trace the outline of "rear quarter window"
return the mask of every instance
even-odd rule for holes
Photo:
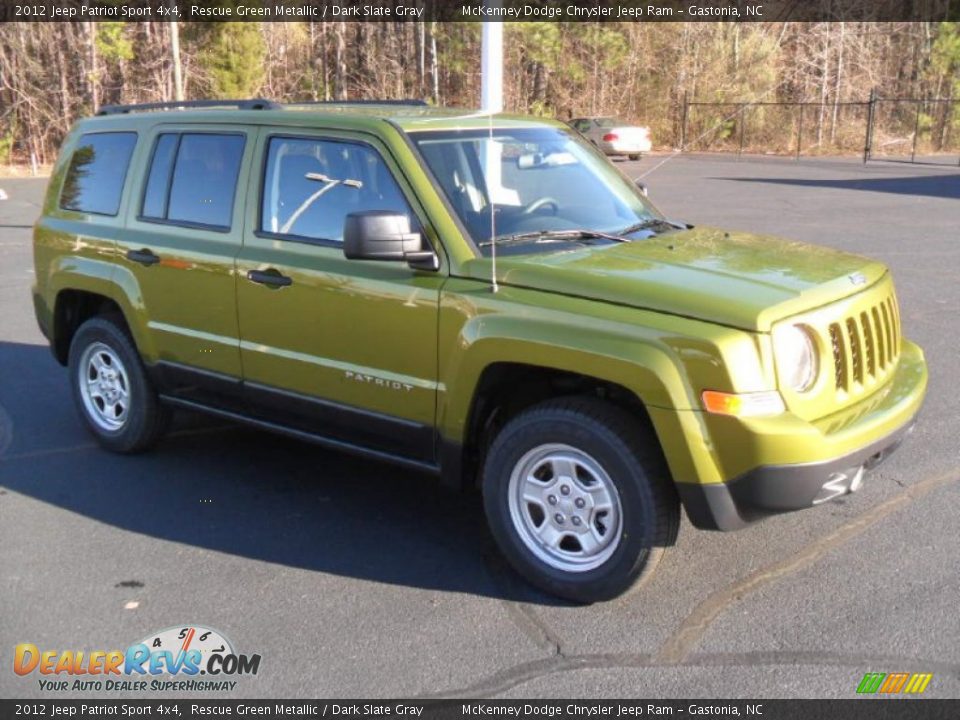
[[[137,134],[133,132],[112,132],[108,133],[89,133],[81,136],[71,158],[60,197],[60,207],[64,209],[101,215],[114,216],[118,213],[123,189],[131,157],[137,141]]]

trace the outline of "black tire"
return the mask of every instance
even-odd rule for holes
[[[69,378],[76,407],[87,428],[102,446],[112,451],[125,454],[141,452],[155,445],[167,427],[171,411],[159,401],[156,391],[146,372],[138,352],[121,321],[105,315],[85,321],[73,336],[69,352]],[[99,348],[101,357],[109,358],[111,353],[122,364],[112,369],[122,380],[117,380],[115,385],[126,390],[126,409],[120,423],[115,427],[108,427],[105,415],[120,415],[112,413],[97,412],[96,406],[105,404],[104,399],[94,400],[80,388],[94,372],[90,367],[92,361],[84,355],[96,355]]]
[[[680,519],[679,502],[661,451],[651,429],[628,412],[592,397],[574,397],[543,402],[517,415],[504,426],[491,445],[483,469],[483,499],[488,522],[495,541],[510,564],[532,584],[549,593],[572,601],[588,603],[613,599],[652,575],[666,547],[675,543]],[[511,476],[527,458],[536,457],[540,447],[566,447],[573,448],[596,462],[617,491],[620,513],[619,533],[611,534],[608,547],[609,556],[596,567],[567,570],[537,556],[527,544],[533,542],[522,518],[511,514],[511,495],[517,493],[516,486],[511,491]],[[580,545],[570,525],[566,525],[573,544]],[[519,507],[533,507],[524,501],[517,501]],[[577,481],[574,495],[584,487]],[[566,536],[555,553],[570,539]],[[566,515],[568,522],[575,522],[572,515]],[[551,493],[552,503],[558,499]]]
[[[633,161],[637,161],[641,159],[642,155],[638,153],[636,154],[632,154],[628,155],[629,160]]]

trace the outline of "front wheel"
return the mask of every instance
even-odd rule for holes
[[[95,317],[83,323],[74,336],[69,351],[69,372],[76,406],[87,427],[101,445],[115,452],[130,453],[146,450],[154,444],[163,433],[169,418],[169,410],[161,404],[133,343],[118,321],[105,317]]]
[[[679,520],[679,505],[658,446],[648,432],[629,412],[591,398],[573,398],[546,402],[520,413],[503,428],[488,451],[483,477],[483,491],[486,514],[496,542],[511,565],[536,586],[552,594],[579,602],[603,601],[619,595],[652,573],[666,547],[675,541]]]

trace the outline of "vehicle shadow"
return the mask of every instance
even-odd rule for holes
[[[65,374],[44,346],[0,342],[0,370],[19,381],[0,384],[0,435],[8,438],[0,447],[0,487],[131,532],[280,565],[384,583],[441,591],[467,593],[538,604],[564,604],[529,587],[501,560],[486,529],[478,493],[461,493],[442,489],[434,478],[396,467],[336,453],[312,445],[186,413],[178,414],[173,429],[154,451],[136,456],[119,456],[94,447],[75,413]]]
[[[939,175],[887,178],[846,179],[846,180],[774,178],[751,178],[717,177],[712,179],[739,182],[780,184],[802,187],[816,187],[922,196],[952,199],[960,199],[960,175],[951,174],[949,175]]]

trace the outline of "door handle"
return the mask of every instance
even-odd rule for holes
[[[126,258],[134,262],[147,266],[158,263],[162,260],[158,255],[154,254],[150,249],[145,248],[138,250],[129,250],[126,254]]]
[[[282,274],[275,269],[271,268],[265,271],[253,270],[248,271],[247,278],[253,282],[273,287],[284,287],[292,284],[292,279]]]

